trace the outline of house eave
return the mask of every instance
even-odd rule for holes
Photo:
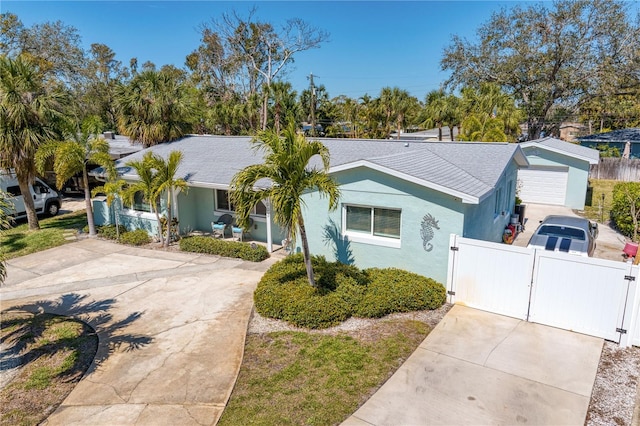
[[[479,204],[480,200],[478,197],[468,194],[431,182],[420,179],[408,174],[404,173],[364,160],[361,160],[332,167],[327,171],[331,174],[343,171],[351,170],[360,167],[365,167],[416,184],[460,199],[464,204]]]
[[[588,157],[558,149],[542,144],[540,144],[534,141],[524,142],[520,144],[523,149],[533,147],[542,149],[559,154],[567,156],[588,162],[590,164],[598,164],[599,161]]]

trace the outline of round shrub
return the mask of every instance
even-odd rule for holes
[[[97,231],[98,235],[104,238],[110,239],[114,240],[117,239],[117,233],[115,225],[106,225],[102,226],[98,226]],[[118,230],[121,235],[128,231],[123,225],[118,225]],[[89,233],[88,225],[83,228],[84,233]]]
[[[317,287],[312,287],[307,280],[306,270],[302,255],[292,255],[273,265],[263,276],[254,294],[255,309],[263,316],[284,320],[300,327],[318,329],[336,325],[350,317],[353,309],[364,295],[366,276],[355,267],[335,262],[328,262],[322,257],[312,258]]]
[[[249,261],[260,262],[270,257],[266,247],[259,245],[252,245],[243,242],[219,240],[211,237],[203,236],[193,236],[180,239],[180,249],[183,251],[217,255],[225,257],[238,258]]]
[[[355,315],[362,317],[373,318],[381,317],[391,313],[438,308],[445,302],[446,294],[444,286],[432,279],[410,272],[394,268],[381,269],[377,268],[372,268],[365,271],[368,275],[370,280],[366,293],[355,310]]]
[[[120,235],[120,242],[126,244],[138,246],[149,244],[152,240],[146,231],[141,229],[137,229],[137,230],[125,232]]]

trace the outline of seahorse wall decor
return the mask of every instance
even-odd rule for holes
[[[423,243],[423,249],[428,252],[429,252],[433,249],[433,245],[429,242],[434,238],[434,228],[439,231],[438,221],[430,214],[426,214],[423,218],[421,224],[421,228],[420,233]]]

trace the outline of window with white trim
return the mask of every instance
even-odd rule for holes
[[[229,191],[220,189],[215,189],[215,209],[218,211],[222,211],[235,212],[235,207],[231,201],[229,197]],[[266,216],[266,205],[260,200],[253,209],[251,213],[253,215],[262,216]]]
[[[143,191],[137,191],[133,198],[132,204],[125,200],[123,203],[123,207],[132,210],[142,212],[151,212],[151,206],[149,202],[145,200]]]
[[[396,239],[400,239],[401,213],[401,209],[394,209],[349,205],[345,205],[345,229],[346,233],[353,233],[376,237]]]
[[[502,207],[502,188],[497,188],[495,192],[495,199],[494,212],[495,216],[496,216],[500,215],[503,210]]]

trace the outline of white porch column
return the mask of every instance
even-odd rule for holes
[[[268,198],[262,201],[265,204],[266,208],[266,215],[267,239],[266,244],[267,242],[267,250],[270,254],[271,253],[273,252],[272,241],[271,215],[271,204]]]

